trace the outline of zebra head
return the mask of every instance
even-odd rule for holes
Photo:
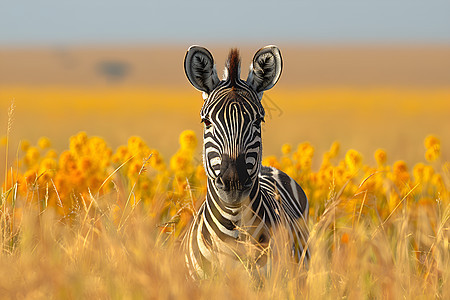
[[[209,179],[208,188],[213,188],[225,205],[234,206],[240,205],[242,201],[248,198],[256,183],[261,166],[262,147],[261,140],[261,124],[264,120],[264,109],[261,103],[263,92],[273,87],[281,76],[282,62],[280,50],[275,46],[266,46],[255,53],[246,82],[240,79],[240,57],[237,49],[231,49],[225,65],[224,75],[222,81],[218,77],[212,55],[207,49],[197,46],[191,46],[186,53],[184,64],[186,76],[194,87],[203,92],[204,103],[201,112],[201,118],[204,125],[204,139],[203,160],[206,173]]]

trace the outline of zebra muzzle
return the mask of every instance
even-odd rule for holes
[[[220,173],[218,177],[215,180],[216,187],[221,190],[226,192],[235,191],[242,191],[249,190],[252,186],[253,183],[248,173],[245,158],[245,154],[241,154],[236,158],[234,159],[227,155],[223,153],[221,162]]]

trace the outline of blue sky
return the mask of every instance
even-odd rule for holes
[[[151,1],[133,0],[125,1],[103,0],[79,0],[75,1],[53,0],[0,0],[0,45],[54,45],[120,43],[200,43],[266,43],[290,42],[295,43],[371,43],[375,42],[418,43],[450,43],[450,0],[322,0],[300,1],[211,1],[204,0],[186,1],[173,1],[167,0]]]

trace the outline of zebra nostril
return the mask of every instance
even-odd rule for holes
[[[221,176],[217,177],[215,181],[216,187],[223,190],[225,189],[225,185]]]
[[[253,184],[253,183],[250,177],[248,177],[244,183],[244,188],[247,189],[251,188]]]

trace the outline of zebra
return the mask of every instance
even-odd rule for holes
[[[186,263],[192,276],[199,278],[208,278],[229,261],[241,261],[249,244],[253,246],[251,251],[258,267],[268,271],[269,258],[268,254],[276,239],[277,229],[284,225],[291,253],[297,260],[307,262],[310,255],[307,245],[308,236],[307,221],[309,207],[306,195],[296,181],[283,172],[275,168],[262,166],[262,151],[261,128],[265,113],[261,102],[264,91],[268,90],[276,84],[282,72],[282,59],[280,50],[276,46],[270,45],[259,49],[254,56],[246,82],[240,79],[240,57],[239,50],[235,48],[230,50],[225,66],[223,80],[219,80],[212,54],[205,48],[198,46],[191,46],[185,55],[184,67],[187,78],[194,87],[203,93],[204,104],[201,110],[201,121],[204,125],[203,148],[203,163],[207,178],[207,187],[206,198],[196,214],[183,240]]]

